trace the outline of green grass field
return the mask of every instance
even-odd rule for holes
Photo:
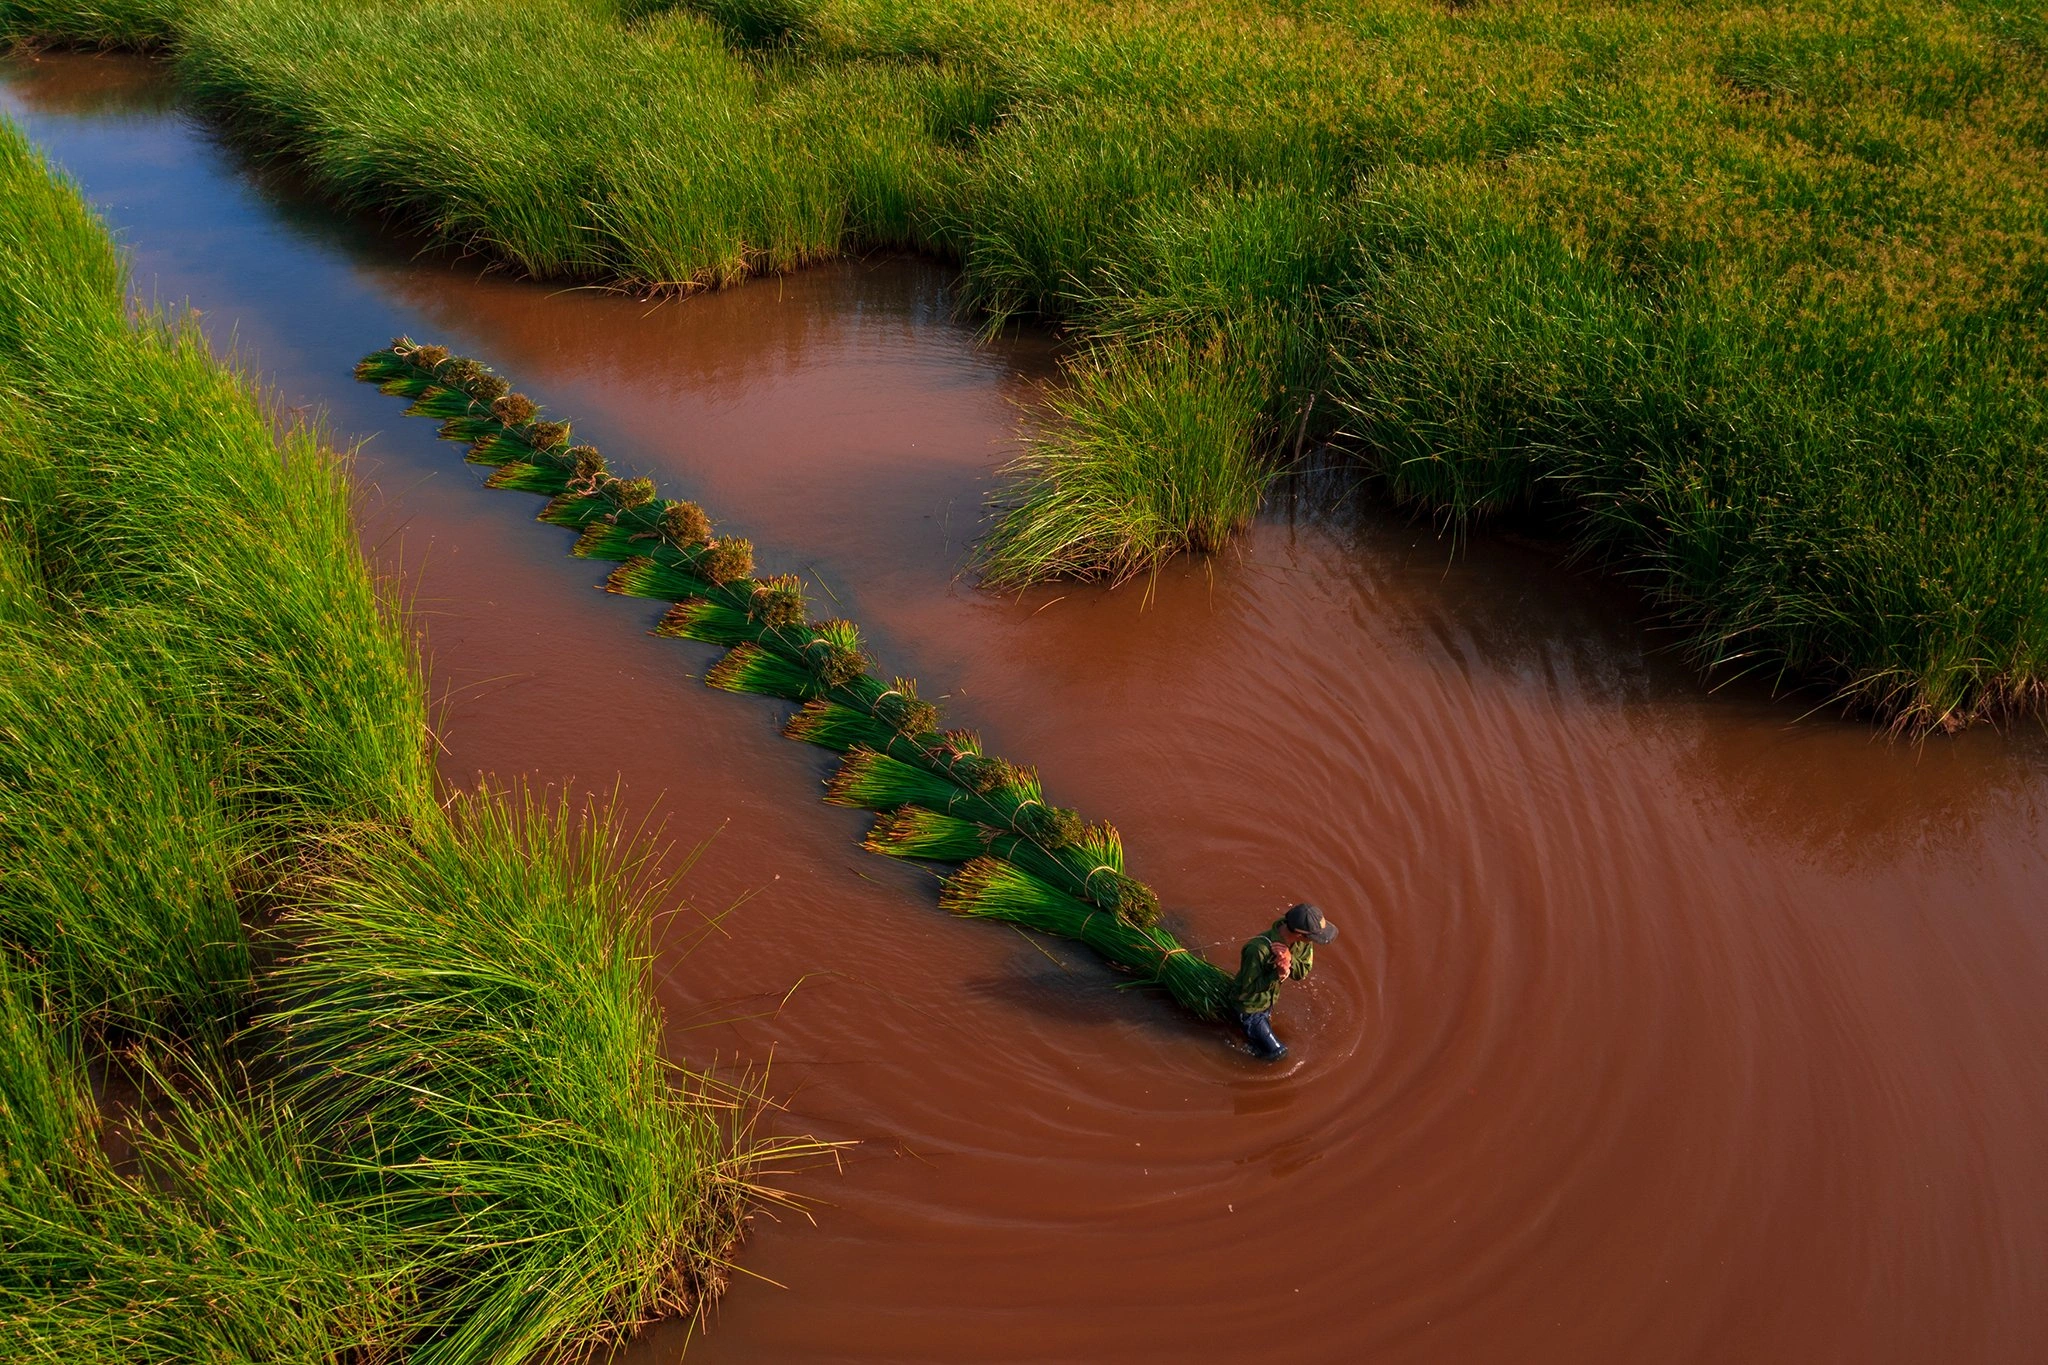
[[[337,201],[390,211],[531,273],[686,289],[881,245],[957,258],[979,316],[1053,318],[1084,343],[1058,421],[1012,471],[983,561],[996,585],[1058,573],[1124,576],[1226,541],[1302,441],[1333,442],[1416,514],[1459,523],[1530,508],[1636,583],[1683,625],[1701,665],[1821,685],[1861,708],[1919,727],[2041,707],[2048,629],[2048,332],[2048,20],[2022,0],[1824,4],[1419,3],[1415,0],[1102,4],[1023,0],[706,0],[700,4],[455,0],[339,8],[303,0],[140,0],[97,6],[0,2],[0,23],[16,32],[168,46],[190,93],[253,142],[296,161]]]
[[[749,1137],[753,1100],[668,1065],[646,975],[651,919],[672,891],[596,811],[549,809],[512,794],[439,792],[414,644],[358,551],[344,463],[303,427],[276,433],[263,401],[186,326],[126,313],[124,268],[101,225],[11,129],[0,125],[0,1035],[0,1360],[31,1362],[512,1362],[561,1356],[658,1315],[690,1310],[721,1283],[761,1145]],[[128,1077],[148,1098],[130,1166],[110,1160],[90,1073]]]

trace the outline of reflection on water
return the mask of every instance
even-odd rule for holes
[[[521,284],[424,258],[243,173],[130,65],[67,58],[14,67],[7,106],[85,185],[134,247],[143,292],[192,302],[291,402],[321,407],[341,438],[369,437],[371,547],[408,575],[447,712],[445,769],[612,788],[688,843],[717,832],[690,885],[701,907],[743,902],[697,950],[658,962],[676,1050],[694,1061],[768,1059],[789,1128],[862,1141],[844,1173],[802,1177],[818,1222],[757,1228],[740,1278],[692,1359],[1019,1360],[1212,1358],[1415,1361],[2032,1361],[2048,1340],[2048,932],[2042,912],[2048,759],[2038,735],[1974,734],[1907,747],[1732,687],[1710,695],[1641,627],[1628,597],[1516,544],[1477,541],[1454,558],[1433,532],[1371,514],[1274,511],[1232,556],[1163,573],[1150,595],[1067,586],[995,599],[955,580],[987,487],[1051,370],[1043,340],[979,345],[949,318],[947,275],[912,261],[857,263],[669,305]],[[774,567],[813,569],[880,651],[1002,751],[1037,763],[1059,798],[1116,821],[1181,929],[1222,959],[1291,898],[1321,901],[1345,934],[1280,1009],[1289,1063],[1266,1070],[1152,998],[1112,992],[1085,953],[937,914],[931,874],[858,852],[865,817],[816,800],[830,758],[777,738],[775,705],[709,692],[692,678],[712,652],[646,637],[659,607],[596,593],[601,569],[565,556],[568,542],[347,374],[355,357],[401,331],[484,355],[626,465],[708,503]],[[671,1325],[631,1348],[638,1361],[674,1359],[685,1334]]]

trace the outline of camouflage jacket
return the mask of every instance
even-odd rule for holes
[[[1275,952],[1286,932],[1284,920],[1277,920],[1270,929],[1248,941],[1242,951],[1241,967],[1235,982],[1239,1012],[1250,1014],[1270,1010],[1277,1000],[1282,979],[1278,969]],[[1286,979],[1303,980],[1311,973],[1313,960],[1313,943],[1304,940],[1290,948],[1291,964]]]

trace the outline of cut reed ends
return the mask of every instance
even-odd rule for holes
[[[973,822],[920,807],[908,805],[878,816],[863,844],[865,848],[888,856],[965,863],[988,853],[987,831]]]
[[[846,687],[867,675],[868,659],[862,650],[858,628],[850,621],[834,619],[815,623],[813,639],[805,647],[804,652],[821,682],[828,688]]]
[[[490,406],[491,415],[502,425],[513,427],[522,426],[531,421],[538,413],[538,406],[524,394],[508,393],[493,401]]]
[[[748,539],[732,537],[721,537],[708,542],[699,563],[701,573],[714,583],[723,586],[750,577],[753,571],[753,547]]]
[[[814,700],[805,704],[785,725],[783,733],[789,738],[842,752],[858,747],[876,750],[887,749],[892,735],[891,729],[868,713],[837,702]]]
[[[899,677],[875,702],[875,714],[900,733],[913,739],[934,733],[938,728],[940,717],[938,707],[918,697],[916,681]]]

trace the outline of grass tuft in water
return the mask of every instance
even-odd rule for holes
[[[985,547],[983,569],[991,586],[1017,586],[1049,576],[1101,577],[1117,582],[1156,570],[1176,554],[1219,551],[1256,513],[1272,471],[1259,457],[1256,436],[1262,404],[1257,379],[1222,368],[1179,341],[1099,352],[1068,368],[1068,385],[1050,400],[1058,421],[1007,469],[1010,485],[998,498],[996,523]]]

